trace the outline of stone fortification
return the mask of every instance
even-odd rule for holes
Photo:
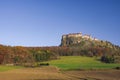
[[[96,41],[100,41],[97,39],[92,37],[92,36],[86,34],[82,34],[81,32],[79,33],[73,33],[67,34],[62,36],[61,45],[62,46],[67,46],[73,44],[77,44],[81,42],[83,40],[89,40],[93,41],[91,40]]]

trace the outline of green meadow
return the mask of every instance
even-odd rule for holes
[[[52,60],[43,62],[44,63],[48,63],[52,66],[54,66],[60,68],[62,70],[78,70],[82,69],[80,70],[85,69],[111,69],[116,67],[120,67],[120,64],[112,63],[108,64],[110,63],[102,63],[102,62],[98,60],[99,59],[95,57],[91,57],[79,56],[61,56],[60,59],[56,60]],[[23,68],[22,66],[10,66],[0,65],[0,72],[5,71],[16,69]]]
[[[63,56],[61,57],[59,58],[61,59],[55,60],[47,61],[50,65],[55,66],[63,70],[70,70],[85,69],[110,69],[120,66],[120,64],[110,63],[111,64],[107,63],[103,63],[100,61],[95,57],[91,57],[77,56]]]
[[[16,69],[23,68],[20,66],[10,66],[0,65],[0,72],[5,71]]]

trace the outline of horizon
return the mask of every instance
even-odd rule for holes
[[[16,46],[24,47],[59,47],[61,43],[61,41],[59,45],[49,46],[28,46],[16,45],[5,45],[6,46],[18,47]],[[79,33],[83,36],[88,35],[92,37],[93,38],[97,39],[101,41],[106,41],[108,40],[102,40],[95,37],[91,35],[82,33],[82,32]],[[68,35],[75,34],[80,34],[78,33],[67,33],[69,34],[65,34],[61,35],[63,36],[66,35],[64,36]],[[4,45],[4,44],[0,44],[0,45]],[[116,44],[111,43],[114,45]],[[120,45],[115,45],[118,46]],[[62,41],[62,37],[61,38]],[[108,41],[108,42],[109,42],[110,41]]]
[[[0,18],[0,44],[14,46],[34,46],[38,47],[45,46],[59,46],[61,42],[62,35],[72,33],[77,33],[81,32],[84,34],[88,34],[101,40],[108,41],[112,43],[112,44],[119,45],[120,47],[120,36],[119,38],[120,30],[120,1],[118,0],[0,0],[0,11],[1,9]]]

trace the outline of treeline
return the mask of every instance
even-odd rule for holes
[[[92,47],[80,48],[79,46],[77,47],[68,47],[62,46],[64,47],[38,47],[38,49],[43,50],[48,50],[55,53],[56,54],[60,56],[87,56],[91,57],[93,56],[97,56],[110,55],[108,56],[112,55],[111,56],[113,55],[120,56],[120,48],[116,50],[117,49],[114,49],[107,47],[94,46]]]
[[[15,64],[32,63],[37,62],[51,60],[60,58],[58,57],[61,56],[87,56],[91,57],[96,56],[100,56],[103,58],[100,60],[104,61],[105,60],[107,61],[107,59],[103,59],[104,58],[113,56],[120,56],[120,47],[118,46],[113,45],[110,43],[105,43],[101,45],[97,45],[97,43],[91,43],[87,41],[88,42],[81,42],[80,44],[67,46],[61,46],[45,47],[30,47],[14,46],[15,47],[10,46],[0,45],[0,64],[9,64],[13,63]],[[113,57],[110,59],[108,60],[115,60],[113,59],[112,59]],[[102,43],[104,42],[99,42]],[[119,60],[120,62],[120,59],[118,59]],[[106,57],[103,57],[104,56]]]
[[[43,50],[39,48],[40,49],[36,48],[29,48],[20,46],[16,46],[14,47],[8,46],[0,45],[0,64],[13,64],[18,65],[19,64],[20,65],[24,63],[30,63],[44,61],[53,59],[57,59],[58,57],[58,55],[57,54],[46,49],[47,50]]]

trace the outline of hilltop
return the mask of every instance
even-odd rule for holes
[[[113,49],[111,50],[116,50],[120,48],[119,46],[115,45],[108,41],[101,40],[91,36],[92,35],[86,34],[82,34],[81,32],[79,33],[73,33],[62,35],[61,43],[60,46],[65,47],[63,46],[72,47],[78,47],[78,46],[82,48],[90,48],[91,46],[91,48],[95,47],[108,48]]]
[[[75,45],[84,46],[84,44],[89,44],[87,46],[89,46],[90,45],[92,47],[92,45],[97,45],[98,46],[98,45],[103,47],[109,47],[112,48],[112,46],[117,46],[108,41],[104,41],[91,36],[91,35],[88,34],[83,34],[81,32],[80,33],[70,33],[70,34],[65,34],[65,35],[62,35],[61,44],[60,46],[73,46],[73,45],[75,46]],[[90,44],[91,44],[91,45]]]
[[[74,44],[78,44],[82,42],[83,40],[96,41],[102,41],[96,38],[91,36],[92,35],[84,34],[84,36],[81,32],[79,33],[73,33],[67,34],[62,36],[61,46],[68,46]]]
[[[81,33],[75,33],[71,34],[67,34],[62,36],[61,42],[60,46],[44,47],[32,47],[16,46],[10,46],[0,45],[0,64],[6,64],[10,63],[9,64],[13,63],[16,64],[31,63],[45,61],[50,60],[57,59],[61,56],[90,56],[88,57],[98,56],[100,57],[104,55],[111,56],[120,56],[120,47],[115,45],[108,41],[104,41],[91,36],[86,34],[84,35]],[[118,58],[116,62],[120,62],[120,58],[119,60]]]

